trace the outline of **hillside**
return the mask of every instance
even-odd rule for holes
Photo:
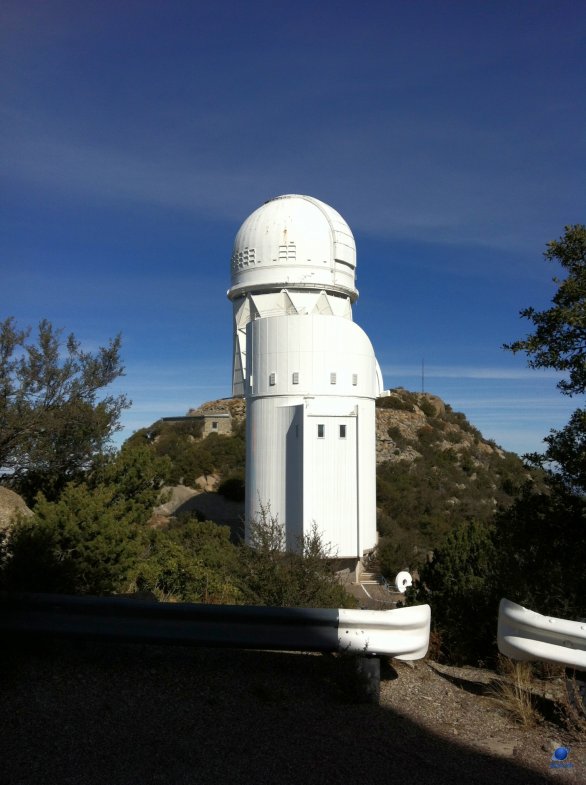
[[[437,396],[409,392],[400,388],[377,400],[377,485],[378,529],[381,536],[379,553],[384,572],[392,575],[395,569],[416,568],[424,562],[429,552],[440,543],[446,533],[461,521],[472,520],[488,523],[497,510],[508,507],[520,492],[524,484],[534,478],[517,455],[503,450],[491,441],[484,439],[479,431],[471,425],[463,414],[454,411]]]
[[[416,569],[451,528],[462,520],[473,519],[488,523],[496,510],[508,506],[531,476],[518,456],[504,451],[493,442],[487,440],[469,423],[464,415],[454,411],[438,397],[427,393],[415,393],[399,388],[377,400],[377,515],[380,538],[379,555],[383,572],[391,576],[403,568]],[[177,422],[160,421],[134,434],[127,444],[146,444],[158,454],[169,456],[173,465],[169,481],[209,492],[218,491],[232,502],[242,501],[245,453],[245,403],[241,398],[208,402],[190,413],[191,417]],[[205,417],[222,412],[230,414],[232,426],[231,435],[203,434]]]

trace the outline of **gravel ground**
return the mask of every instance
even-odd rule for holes
[[[0,785],[141,785],[305,783],[397,783],[446,785],[455,781],[483,785],[553,782],[586,783],[586,740],[546,722],[528,730],[516,726],[484,696],[475,693],[488,677],[486,672],[440,668],[432,663],[384,663],[380,706],[360,702],[350,659],[323,655],[191,649],[178,647],[51,641],[4,649],[1,656]],[[571,768],[550,770],[553,749],[562,744],[569,747]]]

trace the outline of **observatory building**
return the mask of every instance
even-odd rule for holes
[[[314,524],[340,558],[360,558],[376,545],[375,399],[383,390],[381,373],[369,338],[352,319],[352,305],[359,296],[355,284],[356,250],[352,231],[337,211],[315,198],[301,195],[283,195],[266,202],[246,219],[236,235],[231,264],[231,287],[227,293],[234,306],[233,396],[244,396],[247,404],[246,489],[245,517],[247,538],[251,521],[258,517],[261,507],[267,507],[285,528],[287,550],[295,550]]]

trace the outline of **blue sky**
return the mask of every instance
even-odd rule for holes
[[[13,314],[22,326],[47,318],[94,349],[121,331],[126,375],[117,386],[135,402],[124,418],[125,436],[163,416],[180,414],[202,402],[231,394],[231,306],[226,298],[232,242],[240,223],[261,203],[281,193],[306,193],[332,204],[349,222],[357,241],[359,298],[353,316],[372,338],[387,386],[421,390],[421,365],[425,362],[425,388],[465,413],[487,438],[520,453],[537,449],[550,428],[562,426],[579,403],[558,393],[555,374],[527,369],[525,357],[504,352],[501,345],[526,335],[531,325],[518,315],[523,306],[548,307],[556,268],[542,260],[546,242],[561,236],[565,224],[584,223],[586,7],[581,0],[462,2],[415,0],[298,2],[162,0],[4,0],[1,9],[0,127],[1,197],[0,318]]]

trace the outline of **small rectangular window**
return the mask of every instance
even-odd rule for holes
[[[336,373],[330,373],[330,384],[335,385],[336,383]]]
[[[212,424],[212,429],[217,429],[218,427],[218,423],[217,421],[213,421]]]
[[[317,434],[318,438],[324,438],[325,434],[325,425],[323,424],[318,424],[317,427]]]
[[[293,372],[292,377],[292,384],[296,385],[297,384],[299,383],[299,373],[297,372]]]
[[[344,424],[340,424],[339,427],[339,436],[342,440],[346,438],[346,425]]]
[[[271,386],[275,386],[276,382],[276,375],[275,373],[271,373],[269,376],[269,385]]]
[[[352,374],[352,384],[353,386],[357,386],[358,382],[358,375],[356,374]]]

